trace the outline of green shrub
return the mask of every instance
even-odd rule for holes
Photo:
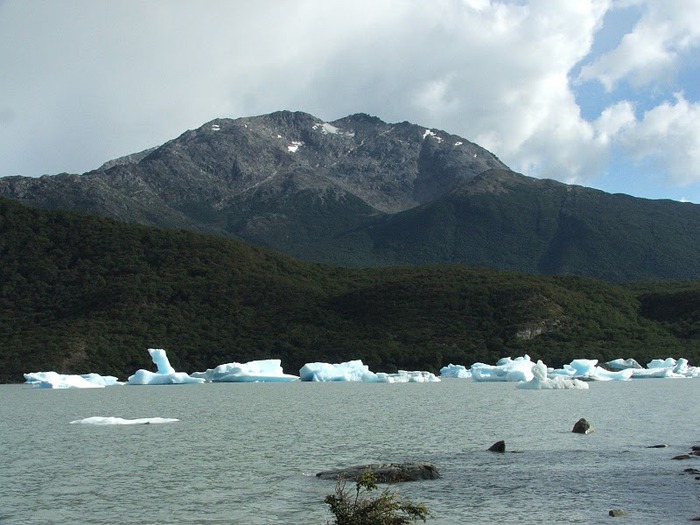
[[[428,508],[422,503],[415,504],[401,498],[395,493],[386,488],[376,496],[367,495],[372,491],[378,489],[375,474],[368,469],[357,481],[354,490],[346,486],[346,480],[341,478],[336,484],[335,493],[326,496],[325,503],[329,505],[330,510],[335,517],[334,525],[402,525],[415,522],[420,519],[425,522],[429,514]]]

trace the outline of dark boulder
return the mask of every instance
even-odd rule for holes
[[[652,445],[645,447],[648,448],[666,448],[670,446],[666,444],[658,444],[656,445]]]
[[[686,460],[691,459],[691,456],[687,454],[683,454],[675,456],[671,459],[676,460]]]
[[[409,462],[405,463],[397,463],[371,464],[341,468],[317,473],[316,477],[329,480],[346,479],[356,481],[368,470],[372,472],[376,477],[377,482],[384,483],[393,483],[409,481],[415,481],[436,479],[440,477],[437,467],[430,463],[422,462]]]
[[[505,445],[505,441],[502,440],[495,443],[489,447],[488,451],[502,453],[504,453],[506,449]]]
[[[575,424],[572,430],[573,433],[585,434],[589,434],[593,430],[589,422],[584,418],[580,418]]]

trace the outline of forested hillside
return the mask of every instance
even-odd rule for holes
[[[557,366],[576,357],[599,358],[633,357],[643,363],[654,357],[683,356],[698,364],[700,341],[700,285],[695,283],[640,283],[621,285],[577,277],[547,277],[454,266],[402,267],[353,270],[308,263],[233,240],[182,231],[136,226],[69,212],[51,212],[28,208],[10,200],[0,200],[0,381],[21,382],[23,372],[49,370],[67,373],[97,372],[125,378],[139,368],[151,368],[147,347],[166,348],[175,368],[191,372],[227,362],[280,357],[286,372],[296,373],[305,362],[361,359],[375,371],[393,371],[398,368],[436,370],[449,363],[468,365],[476,361],[494,362],[502,356],[527,354]]]

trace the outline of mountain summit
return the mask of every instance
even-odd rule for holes
[[[329,122],[302,112],[283,111],[255,117],[213,120],[156,148],[106,162],[101,168],[81,175],[62,174],[37,178],[0,177],[0,195],[45,209],[70,209],[116,218],[123,221],[221,234],[276,249],[306,259],[348,266],[454,263],[542,273],[584,274],[614,280],[646,278],[700,278],[700,206],[669,201],[650,201],[526,177],[510,171],[495,155],[463,138],[407,122],[391,124],[362,113]]]

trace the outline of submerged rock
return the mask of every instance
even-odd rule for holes
[[[614,517],[619,517],[624,516],[628,514],[628,512],[623,509],[613,509],[608,512],[609,516]]]
[[[589,422],[584,418],[580,418],[575,424],[572,430],[573,433],[588,434],[592,432],[593,430]]]
[[[372,471],[375,475],[378,482],[385,483],[390,483],[436,479],[440,477],[439,471],[436,466],[430,463],[422,462],[409,462],[405,463],[397,463],[371,464],[348,467],[319,472],[315,476],[321,479],[334,480],[342,478],[356,481],[368,470]]]
[[[666,448],[670,446],[667,444],[658,444],[656,445],[652,445],[645,447],[648,448]]]

